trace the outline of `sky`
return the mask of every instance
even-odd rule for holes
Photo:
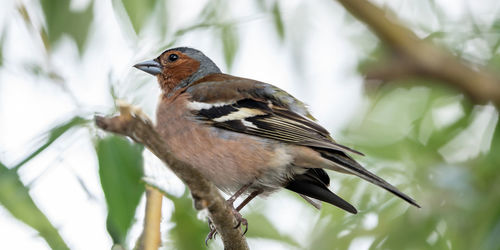
[[[138,36],[131,34],[130,26],[117,21],[120,17],[109,1],[95,1],[95,19],[92,25],[86,53],[80,59],[74,42],[66,37],[61,40],[49,60],[43,51],[40,39],[35,37],[15,9],[20,2],[25,4],[36,26],[44,25],[38,1],[20,0],[1,0],[0,19],[0,31],[7,34],[4,47],[4,65],[0,70],[0,160],[9,166],[22,159],[44,141],[43,133],[53,126],[76,114],[109,114],[113,109],[113,101],[109,93],[110,81],[116,86],[119,97],[140,107],[153,118],[159,90],[154,78],[131,67],[135,63],[156,57],[157,49],[167,43],[152,37],[147,29]],[[333,1],[305,1],[293,0],[281,1],[287,35],[299,42],[280,43],[272,26],[272,17],[259,14],[254,1],[245,0],[231,6],[232,16],[242,21],[238,26],[241,44],[230,73],[273,84],[285,90],[308,104],[314,116],[334,135],[343,129],[352,118],[354,113],[363,103],[362,77],[356,71],[358,60],[377,44],[375,37],[353,42],[353,38],[366,31],[362,24],[348,21],[341,6]],[[106,207],[99,180],[93,142],[89,133],[101,132],[81,128],[71,132],[49,149],[23,167],[20,172],[23,183],[30,186],[31,194],[36,203],[58,229],[72,249],[109,249],[112,242],[105,229]],[[298,235],[290,229],[297,222],[283,219],[300,213],[313,220],[299,222],[303,228],[311,228],[318,214],[284,193],[280,193],[265,201],[266,214],[282,232],[292,235],[304,244],[306,235]],[[0,206],[0,249],[48,249],[47,245],[34,230],[13,218]],[[499,9],[500,4],[493,0],[470,1],[438,0],[437,5],[446,15],[446,25],[456,25],[468,11],[476,18],[487,23]],[[425,4],[415,5],[411,1],[377,0],[376,3],[390,6],[404,20],[414,23],[424,22],[428,26],[437,29],[440,21],[431,16],[423,18],[429,7]],[[199,48],[226,71],[218,39],[213,39],[205,30],[184,35],[175,45]],[[168,7],[176,10],[168,20],[172,31],[194,22],[206,1],[184,1],[169,1]],[[154,174],[175,196],[183,192],[182,184],[169,173],[165,173],[152,156],[148,155],[146,163]],[[64,88],[43,77],[28,73],[26,62],[36,62],[56,71],[65,78]],[[263,240],[250,240],[251,248],[287,249],[287,246]],[[141,231],[144,204],[143,200],[138,208],[137,222],[130,232],[130,239],[135,240]],[[359,239],[352,244],[351,249],[368,249],[371,239]],[[89,0],[72,0],[71,7],[80,10],[88,5]],[[294,204],[288,211],[278,213],[276,208],[283,202]],[[377,215],[367,215],[367,228],[377,224]],[[166,222],[173,205],[165,199],[164,214]],[[303,47],[299,57],[290,54],[296,47]],[[164,230],[173,225],[164,222]],[[139,83],[143,85],[139,91],[135,87]],[[471,54],[478,51],[470,46]],[[419,35],[425,32],[417,30]]]

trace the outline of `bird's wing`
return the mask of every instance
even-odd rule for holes
[[[191,100],[188,104],[189,109],[200,119],[213,126],[233,131],[303,146],[333,150],[348,153],[362,154],[357,151],[336,143],[330,136],[327,130],[315,122],[313,118],[302,103],[285,92],[271,85],[246,79],[232,77],[223,81],[214,81],[202,82],[190,87],[186,90],[191,96]]]

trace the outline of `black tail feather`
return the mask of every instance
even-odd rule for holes
[[[380,187],[381,187],[395,195],[413,205],[420,208],[416,201],[410,197],[399,190],[395,187],[376,175],[372,173],[363,167],[353,159],[347,155],[342,152],[330,152],[322,150],[317,150],[323,157],[333,162],[342,167],[345,171],[355,175]]]
[[[356,214],[357,212],[356,208],[343,199],[332,192],[327,187],[324,182],[324,177],[320,179],[317,175],[317,171],[324,171],[320,169],[310,169],[305,174],[296,176],[289,182],[285,188],[297,193],[316,199],[329,203],[351,213]]]

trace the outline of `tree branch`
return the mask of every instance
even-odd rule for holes
[[[231,209],[214,185],[205,178],[192,166],[175,158],[166,144],[155,130],[152,125],[151,121],[139,110],[134,109],[129,106],[120,106],[120,116],[110,117],[95,116],[95,121],[97,126],[104,130],[126,136],[128,136],[137,142],[143,144],[154,154],[160,159],[187,185],[191,192],[194,201],[194,205],[197,210],[207,209],[213,222],[221,236],[225,249],[248,249],[248,245],[240,229],[234,229],[236,222]]]
[[[140,250],[155,250],[159,248],[161,243],[161,234],[160,230],[161,218],[162,198],[163,196],[159,190],[148,185],[146,187],[146,207],[144,223],[144,228],[139,241],[140,246],[137,248]]]
[[[404,77],[410,75],[409,74],[434,78],[440,80],[449,85],[460,90],[468,96],[473,102],[481,104],[491,101],[495,104],[497,108],[500,108],[500,79],[494,74],[483,67],[467,65],[464,61],[452,55],[448,51],[437,47],[431,43],[420,39],[409,29],[398,23],[393,13],[388,13],[380,8],[365,0],[336,0],[341,4],[354,16],[364,23],[387,45],[397,54],[396,61],[389,65],[395,65],[401,60],[406,63],[405,66],[411,66],[406,69],[399,68],[395,77],[400,77],[402,72]],[[381,72],[371,72],[366,76],[373,78],[381,74]],[[383,75],[387,78],[387,71],[382,71]]]

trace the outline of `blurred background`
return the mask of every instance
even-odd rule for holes
[[[149,183],[163,189],[162,249],[205,249],[204,240],[209,228],[203,216],[193,209],[191,198],[182,183],[141,146],[98,130],[92,120],[95,114],[108,115],[116,113],[116,100],[120,99],[137,106],[153,118],[159,92],[155,78],[131,67],[136,63],[154,58],[168,47],[187,46],[199,49],[216,62],[225,72],[274,84],[309,104],[312,112],[340,143],[364,152],[366,156],[357,158],[363,165],[417,200],[422,208],[412,207],[385,191],[355,177],[330,173],[332,184],[331,189],[358,208],[359,214],[353,215],[326,204],[319,212],[291,192],[282,191],[264,199],[257,199],[243,210],[243,216],[249,220],[248,243],[255,249],[500,249],[500,133],[498,123],[498,109],[491,103],[476,104],[459,90],[429,77],[411,77],[387,80],[368,80],[363,76],[372,68],[383,63],[390,51],[365,25],[350,14],[337,1],[271,0],[214,1],[192,0],[119,0],[105,1],[83,0],[1,0],[0,17],[0,249],[109,249],[114,246],[133,249],[142,231],[145,204],[144,184]],[[500,2],[495,0],[422,0],[377,0],[372,3],[389,11],[420,38],[449,51],[474,69],[487,68],[494,72],[500,68]],[[218,239],[209,243],[208,249],[222,249],[222,242]]]

